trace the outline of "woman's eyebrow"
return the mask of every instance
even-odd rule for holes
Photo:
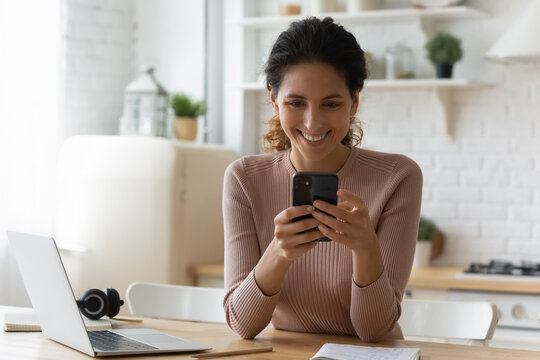
[[[292,93],[290,94],[285,95],[286,98],[291,98],[306,99],[304,96],[297,94]],[[325,100],[333,98],[343,98],[343,96],[339,94],[331,94],[325,97],[321,100]]]
[[[333,94],[329,95],[323,98],[323,100],[334,98],[343,98],[343,96],[339,94]]]
[[[286,98],[294,98],[305,99],[305,97],[304,96],[292,93],[290,94],[285,95]]]

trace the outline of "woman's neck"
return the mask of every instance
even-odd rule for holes
[[[290,160],[296,171],[325,172],[337,173],[343,166],[347,160],[351,151],[350,147],[340,144],[333,153],[321,160],[311,161],[302,156],[302,154],[293,147],[290,153]]]

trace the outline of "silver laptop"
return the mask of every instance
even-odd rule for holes
[[[16,259],[29,296],[43,333],[48,338],[91,356],[110,356],[153,353],[188,352],[207,350],[211,349],[210,347],[175,337],[153,329],[126,329],[87,331],[82,318],[55,242],[53,238],[16,232],[7,231],[8,239]]]

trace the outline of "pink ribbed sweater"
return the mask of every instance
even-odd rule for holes
[[[421,201],[422,173],[416,163],[403,155],[381,153],[352,147],[349,157],[338,173],[339,187],[352,191],[363,198],[368,207],[371,220],[377,233],[385,270],[376,281],[365,287],[358,287],[352,279],[352,253],[345,246],[332,242],[319,244],[292,264],[284,280],[280,292],[273,296],[264,296],[255,281],[253,269],[272,240],[274,231],[274,216],[291,205],[291,178],[295,170],[289,159],[290,150],[268,154],[242,157],[230,165],[225,173],[223,206],[225,234],[225,290],[224,308],[229,326],[243,338],[253,338],[272,321],[274,328],[293,331],[354,335],[365,341],[375,341],[382,338],[403,338],[397,321],[401,313],[400,302],[410,274],[416,241]]]

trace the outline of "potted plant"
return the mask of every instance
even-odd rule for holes
[[[429,266],[431,256],[431,252],[432,242],[435,238],[437,233],[437,229],[434,222],[423,217],[421,217],[419,223],[418,235],[417,240],[415,254],[413,264],[413,268],[420,267],[424,267]]]
[[[461,40],[447,33],[441,32],[436,35],[425,44],[428,59],[435,64],[438,79],[439,78],[451,78],[452,76],[453,65],[461,59],[463,54],[463,50],[461,46]]]
[[[174,129],[175,136],[179,139],[193,141],[197,135],[197,117],[206,113],[206,105],[204,100],[196,101],[193,100],[188,96],[184,94],[179,94],[172,96],[170,103],[175,114]]]

